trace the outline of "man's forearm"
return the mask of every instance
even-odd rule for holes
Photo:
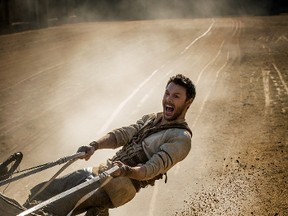
[[[98,149],[112,149],[110,148],[115,149],[117,146],[117,141],[115,135],[113,133],[109,133],[107,134],[95,142],[90,144],[92,145],[91,146],[95,147],[96,151]]]
[[[132,178],[130,179],[140,180],[140,181],[145,179],[146,173],[146,168],[143,166],[138,166],[134,167],[131,167],[131,170],[128,174],[127,172],[127,177]]]
[[[116,161],[112,164],[119,166],[120,169],[114,172],[112,176],[115,177],[121,176],[125,176],[132,179],[139,180],[145,180],[146,174],[146,167],[141,165],[140,165],[133,167],[126,165],[122,162],[120,161]]]
[[[85,152],[85,154],[81,159],[89,160],[96,150],[101,149],[115,149],[117,146],[117,141],[115,135],[112,133],[108,133],[108,134],[101,138],[97,141],[93,141],[88,145],[90,146],[83,146],[79,147],[77,152]]]

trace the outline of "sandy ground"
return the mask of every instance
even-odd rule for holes
[[[80,145],[84,145],[117,127],[133,123],[145,113],[161,111],[161,99],[165,84],[169,77],[177,73],[182,73],[190,77],[197,86],[197,96],[186,118],[193,131],[193,147],[188,157],[169,171],[167,184],[160,180],[155,186],[141,191],[134,200],[124,206],[112,210],[111,215],[163,216],[212,215],[288,215],[288,116],[288,17],[283,15],[270,17],[233,17],[209,19],[163,20],[74,24],[27,32],[0,36],[0,144],[1,148],[0,161],[4,160],[11,154],[17,151],[24,152],[24,157],[21,169],[49,162],[74,153]],[[54,168],[18,181],[0,189],[5,194],[21,202],[27,197],[30,188],[39,182],[49,178],[58,170]],[[79,161],[73,164],[66,172],[101,162],[112,155],[114,150],[98,151],[89,162]]]

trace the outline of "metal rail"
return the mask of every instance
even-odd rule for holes
[[[38,210],[44,207],[49,204],[54,202],[67,196],[77,191],[94,183],[95,182],[99,181],[99,180],[109,176],[114,172],[120,168],[117,166],[115,166],[95,177],[90,180],[80,184],[79,185],[61,193],[29,209],[28,209],[21,213],[16,216],[25,216]]]
[[[0,187],[9,183],[16,181],[20,179],[31,175],[41,171],[45,170],[54,166],[62,164],[67,162],[71,160],[79,159],[81,157],[85,155],[85,153],[84,152],[80,152],[73,155],[61,158],[54,162],[53,162],[38,166],[36,168],[19,175],[11,178],[0,181]]]

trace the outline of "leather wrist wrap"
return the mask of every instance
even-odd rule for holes
[[[89,145],[95,148],[95,151],[98,150],[99,146],[99,143],[96,141],[92,141]]]

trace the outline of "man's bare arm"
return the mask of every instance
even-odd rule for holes
[[[77,152],[83,152],[87,153],[82,157],[82,159],[89,160],[96,150],[101,149],[112,149],[116,148],[117,144],[117,141],[115,136],[113,133],[109,133],[107,134],[98,140],[90,143],[89,146],[83,146],[79,147]]]
[[[140,180],[140,181],[145,179],[146,173],[146,167],[141,165],[135,166],[136,167],[131,167],[119,161],[116,161],[112,164],[119,166],[120,169],[113,173],[112,175],[113,177],[124,176],[131,178],[131,179]]]
[[[89,145],[95,148],[95,150],[100,149],[115,149],[117,146],[117,141],[115,135],[113,133],[109,133],[107,134],[98,140],[94,142],[96,144],[93,144],[93,142]]]

